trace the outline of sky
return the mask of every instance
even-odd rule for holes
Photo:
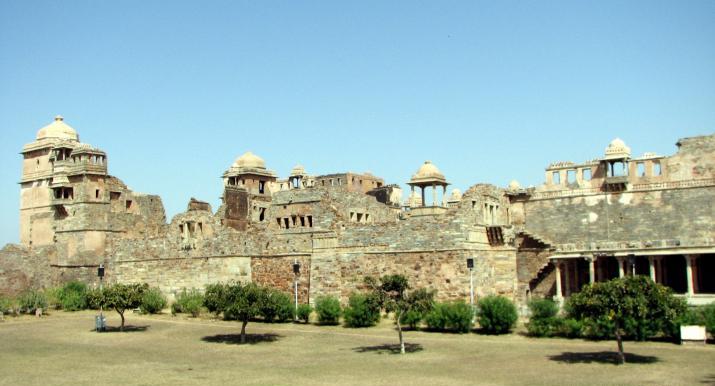
[[[82,141],[107,151],[109,170],[135,191],[161,195],[169,218],[185,209],[191,196],[219,206],[222,187],[220,176],[238,156],[249,150],[264,158],[268,167],[284,178],[300,162],[311,175],[367,171],[403,186],[425,160],[431,160],[446,176],[452,187],[464,190],[478,182],[505,186],[514,178],[524,186],[543,184],[544,170],[552,161],[585,161],[602,156],[609,141],[620,136],[638,156],[647,151],[668,155],[675,153],[678,138],[715,133],[715,1],[363,1],[347,2],[325,1],[0,1],[0,245],[18,242],[19,185],[22,145],[33,141],[37,131],[60,113],[78,132]]]

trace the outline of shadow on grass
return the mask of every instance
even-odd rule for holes
[[[618,364],[618,357],[616,352],[610,351],[603,351],[601,352],[564,352],[558,355],[548,356],[550,360],[567,363],[589,363]],[[629,353],[625,353],[626,364],[649,364],[659,362],[658,358],[654,356],[645,356]]]
[[[703,379],[700,383],[707,385],[715,385],[715,374],[712,374]]]
[[[106,326],[105,330],[101,333],[116,333],[125,332],[123,333],[136,332],[142,332],[147,330],[151,327],[147,325],[141,326],[125,325],[122,332],[121,331],[119,326]],[[92,332],[96,331],[95,329],[91,329]]]
[[[268,333],[264,334],[246,334],[246,343],[241,343],[241,334],[222,334],[210,336],[206,336],[202,338],[202,341],[212,343],[234,344],[238,345],[243,344],[248,344],[269,343],[274,342],[283,337],[282,335]]]
[[[400,344],[383,344],[385,345],[369,346],[364,346],[353,348],[353,351],[360,353],[373,352],[380,354],[400,354]],[[405,349],[406,353],[412,353],[422,351],[423,349],[422,345],[418,344],[410,343],[405,343]]]

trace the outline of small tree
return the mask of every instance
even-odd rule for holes
[[[426,312],[432,308],[434,301],[434,292],[423,288],[408,292],[410,288],[407,278],[402,275],[385,275],[378,281],[370,276],[365,278],[366,284],[371,287],[382,308],[389,312],[393,312],[400,342],[400,353],[405,354],[405,348],[402,330],[401,321],[403,315],[411,311]]]
[[[264,293],[265,289],[253,283],[242,284],[240,283],[227,284],[225,296],[225,301],[224,314],[228,314],[233,316],[242,323],[240,342],[245,344],[246,340],[246,327],[249,321],[259,315],[261,310],[261,303],[265,296]]]
[[[134,309],[141,305],[143,295],[149,288],[148,284],[123,284],[117,283],[104,288],[103,290],[96,292],[93,296],[93,301],[97,306],[101,306],[108,309],[114,309],[120,315],[121,319],[120,331],[124,331],[125,319],[124,314],[127,309]]]
[[[618,359],[619,365],[625,363],[625,358],[622,339],[628,335],[643,339],[654,335],[660,332],[672,330],[679,317],[686,309],[685,301],[674,297],[670,289],[655,283],[646,276],[632,276],[585,286],[580,293],[573,295],[569,301],[568,307],[570,314],[584,321],[593,320],[606,320],[612,323],[609,333],[616,338],[618,349]]]

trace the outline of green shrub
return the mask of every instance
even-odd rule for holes
[[[64,284],[57,294],[61,308],[67,311],[77,311],[86,309],[88,305],[87,298],[87,288],[86,284],[79,281],[71,281]]]
[[[195,317],[199,316],[200,314],[203,303],[203,295],[198,289],[192,289],[188,291],[184,288],[181,293],[177,296],[177,300],[172,306],[172,314],[179,313],[187,313]]]
[[[703,308],[703,312],[706,329],[711,334],[715,335],[715,303],[713,303],[704,307]]]
[[[271,323],[275,321],[283,322],[292,319],[294,311],[293,310],[294,307],[291,301],[290,295],[274,289],[266,289],[263,293],[263,297],[260,303],[259,312],[265,322]]]
[[[506,298],[501,296],[488,296],[478,301],[478,307],[479,311],[477,316],[480,326],[484,332],[491,334],[499,334],[508,333],[515,324],[518,318],[517,310],[513,302]]]
[[[299,304],[297,310],[297,319],[304,322],[304,323],[308,323],[310,319],[310,314],[312,313],[313,309],[311,305],[309,304]]]
[[[23,312],[30,313],[34,313],[38,308],[47,309],[47,299],[44,293],[40,291],[34,290],[29,290],[22,293],[18,298],[18,303],[19,309]]]
[[[3,314],[7,314],[14,313],[16,308],[15,305],[15,300],[11,298],[6,296],[0,295],[0,310]]]
[[[582,336],[583,323],[577,319],[571,318],[557,318],[557,324],[556,335],[567,338],[577,338]]]
[[[402,315],[400,322],[403,326],[406,326],[411,329],[417,329],[420,325],[426,315],[425,313],[414,310],[410,310]]]
[[[167,301],[162,292],[157,288],[149,288],[142,296],[140,308],[142,313],[149,314],[155,314],[160,312],[166,307]]]
[[[349,305],[345,308],[343,313],[344,317],[344,322],[346,326],[355,328],[360,327],[367,327],[374,326],[380,319],[380,307],[379,300],[373,294],[368,294],[352,293],[349,299]]]
[[[696,307],[689,307],[681,316],[678,321],[678,325],[698,325],[705,326],[707,331],[711,333],[715,333],[715,303],[704,306]]]
[[[204,305],[208,310],[209,312],[213,313],[217,316],[226,308],[227,294],[228,288],[228,284],[218,283],[213,283],[215,284],[210,284],[205,287],[204,298]],[[225,314],[223,318],[226,318]]]
[[[548,337],[556,335],[562,320],[557,317],[558,309],[558,305],[550,299],[537,299],[530,301],[528,305],[531,313],[530,320],[526,325],[529,335],[540,337]]]
[[[102,299],[102,296],[101,292],[98,288],[96,289],[89,289],[86,294],[87,300],[87,305],[89,309],[97,310],[100,308],[100,304]]]
[[[48,309],[62,309],[62,303],[61,305],[60,295],[63,287],[52,287],[46,289],[43,291],[47,299]]]
[[[341,315],[341,308],[339,300],[337,298],[330,296],[325,296],[317,298],[316,303],[315,310],[318,317],[319,324],[330,325],[336,325],[339,323],[339,319]]]
[[[429,329],[439,331],[450,331],[462,333],[468,332],[472,329],[473,311],[471,306],[462,301],[454,302],[436,303],[433,308],[425,317],[425,321]]]

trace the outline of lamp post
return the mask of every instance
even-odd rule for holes
[[[105,320],[103,314],[103,305],[100,301],[100,314],[96,323],[96,328],[99,333],[105,329]],[[100,264],[97,271],[97,275],[100,281],[99,288],[101,293],[103,289],[103,278],[105,274],[105,269],[103,264]]]
[[[294,297],[295,303],[294,316],[294,320],[297,321],[298,298],[298,281],[300,273],[300,263],[297,262],[297,259],[295,259],[293,264],[294,282]]]
[[[470,275],[470,304],[472,307],[473,310],[474,308],[474,288],[473,277],[474,259],[472,258],[467,258],[467,268],[469,269]]]

